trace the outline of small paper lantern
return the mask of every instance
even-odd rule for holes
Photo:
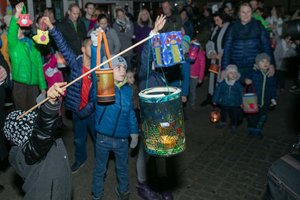
[[[210,114],[210,120],[212,123],[216,123],[219,122],[221,116],[219,111],[212,111]]]
[[[197,55],[199,51],[201,46],[200,44],[196,42],[192,42],[189,49],[188,55],[192,63],[195,62],[195,61],[197,57]]]
[[[29,27],[32,23],[32,22],[29,17],[29,14],[20,14],[19,19],[17,23],[18,23],[20,27]]]
[[[36,43],[46,45],[50,42],[49,41],[48,31],[43,31],[39,29],[37,29],[37,35],[33,36],[33,39]]]
[[[219,73],[220,67],[218,64],[211,64],[208,70],[210,72],[217,74]]]

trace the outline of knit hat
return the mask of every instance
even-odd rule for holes
[[[16,110],[8,114],[6,118],[3,130],[6,137],[9,141],[15,145],[20,146],[22,146],[23,143],[28,140],[31,135],[35,121],[37,116],[37,112],[31,112],[26,115],[20,119],[18,120],[17,121],[17,117],[21,115],[24,112],[20,110]]]
[[[267,59],[270,63],[270,56],[267,54],[265,53],[261,53],[257,55],[255,60],[256,64],[257,64],[264,59]]]
[[[121,56],[119,56],[115,58],[111,61],[112,63],[112,67],[114,68],[121,64],[123,64],[127,70],[127,63],[125,59]],[[101,69],[108,69],[109,67],[109,62],[107,63],[103,66],[102,65]],[[107,61],[107,57],[105,55],[103,58],[103,62]],[[112,58],[114,55],[111,55]]]
[[[231,72],[235,72],[237,75],[237,81],[239,79],[241,75],[240,74],[238,71],[238,70],[237,66],[233,64],[230,64],[226,67],[225,72],[227,78],[228,73]]]

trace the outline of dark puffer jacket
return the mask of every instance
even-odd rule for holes
[[[221,67],[223,71],[230,64],[234,64],[238,66],[238,69],[242,76],[242,78],[249,77],[249,73],[250,73],[255,63],[255,59],[258,54],[263,52],[268,54],[271,59],[271,63],[274,64],[274,60],[272,50],[270,45],[270,41],[268,32],[264,29],[260,22],[254,19],[253,19],[248,23],[244,25],[239,20],[231,24],[226,35],[225,44],[222,60],[222,64]]]
[[[277,100],[276,99],[276,82],[275,77],[268,77],[264,71],[258,69],[255,67],[252,72],[250,78],[252,80],[254,87],[255,93],[257,94],[258,102],[258,103],[261,107],[265,105],[267,106],[271,103],[271,99]]]
[[[82,83],[82,79],[76,82],[67,88],[67,94],[65,100],[65,108],[71,111],[76,113],[80,118],[84,118],[89,116],[93,113],[95,109],[94,105],[96,101],[96,91],[95,87],[96,83],[96,79],[95,72],[91,74],[92,81],[92,85],[90,89],[89,96],[89,100],[87,104],[84,108],[80,110],[81,97]],[[62,54],[71,69],[70,78],[69,82],[82,75],[82,56],[76,56],[67,44],[62,35],[55,27],[48,31],[51,35],[56,43],[59,50]]]
[[[227,84],[225,80],[222,81],[222,82],[218,84],[214,93],[213,99],[213,103],[219,104],[219,105],[223,106],[227,106],[238,107],[242,105],[243,87],[239,81],[237,81],[231,86]]]

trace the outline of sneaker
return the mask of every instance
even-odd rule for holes
[[[168,191],[165,191],[161,193],[162,200],[173,200],[174,199],[173,196],[172,192]]]
[[[160,196],[156,193],[149,187],[147,183],[140,183],[139,181],[137,187],[136,185],[137,191],[139,196],[145,200],[160,200]]]
[[[77,173],[80,169],[81,168],[86,164],[86,161],[82,163],[75,162],[71,167],[71,171],[73,175],[74,174]]]
[[[123,192],[122,193],[118,191],[117,187],[115,187],[115,193],[117,194],[118,198],[118,200],[129,200],[129,196],[130,192],[129,191]]]
[[[92,196],[92,200],[102,200],[102,197],[95,197],[93,194]]]

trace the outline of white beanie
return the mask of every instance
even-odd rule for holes
[[[226,67],[225,72],[226,76],[227,76],[229,72],[235,72],[237,75],[237,81],[239,79],[241,75],[240,74],[238,71],[238,70],[237,66],[233,64],[230,64]]]

